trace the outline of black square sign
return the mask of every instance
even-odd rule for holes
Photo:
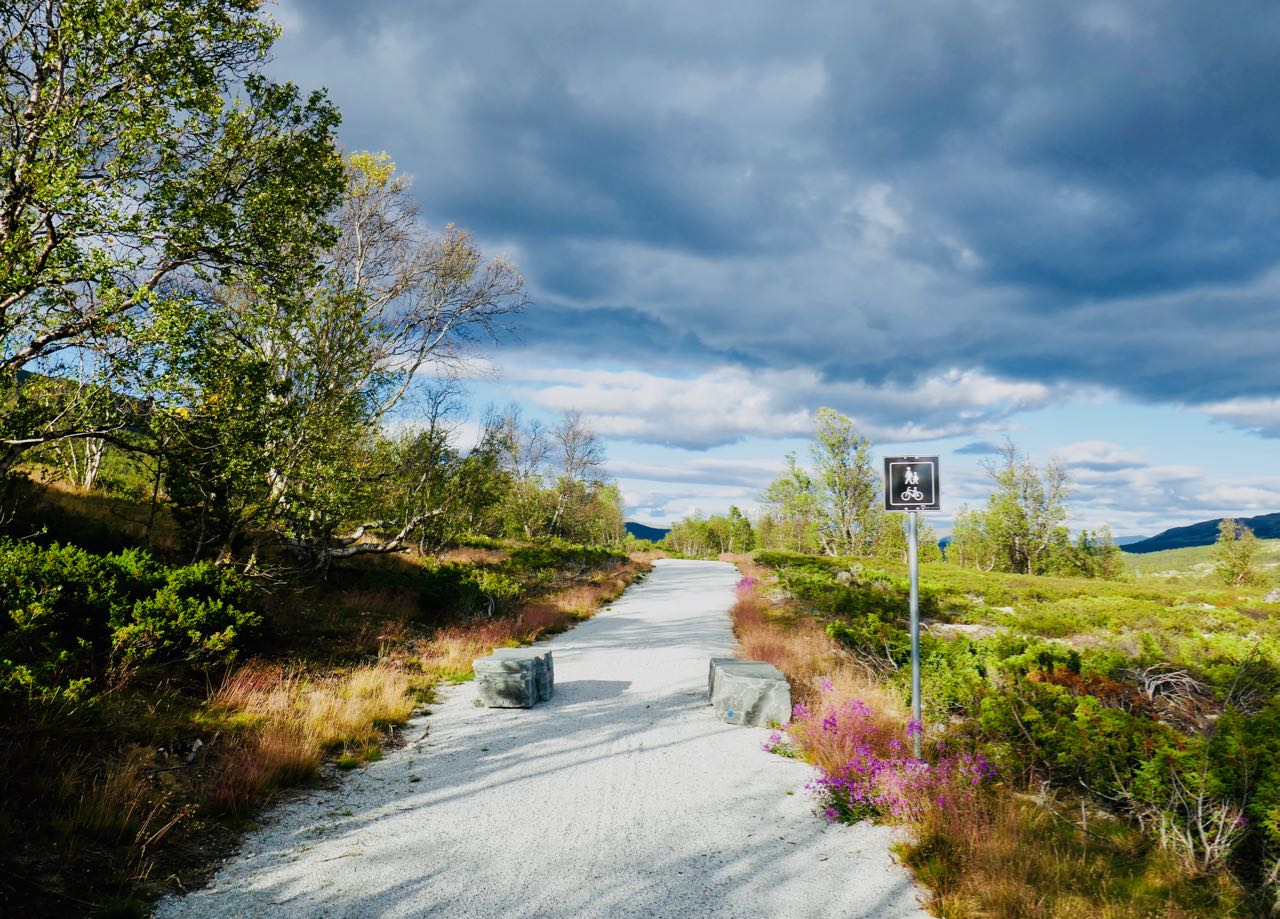
[[[940,510],[940,491],[937,456],[901,456],[885,458],[885,510]]]

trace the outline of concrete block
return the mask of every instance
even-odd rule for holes
[[[767,726],[771,723],[787,723],[791,716],[791,699],[789,685],[784,675],[773,665],[763,662],[719,658],[712,660],[710,680],[710,700],[718,717],[728,723],[755,726]]]
[[[546,702],[554,696],[554,663],[551,649],[531,647],[501,648],[494,651],[492,656],[499,659],[530,660],[534,661],[534,676],[537,693],[537,701]]]
[[[738,659],[727,657],[712,657],[710,661],[708,681],[708,688],[709,696],[713,698],[715,694],[715,689],[716,679],[719,667],[724,664],[730,664]]]
[[[531,707],[537,702],[538,696],[534,660],[530,658],[500,658],[491,656],[473,661],[476,685],[480,699],[487,707]]]

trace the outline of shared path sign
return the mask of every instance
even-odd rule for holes
[[[940,485],[937,456],[912,456],[884,457],[885,510],[908,512],[909,614],[911,653],[911,670],[912,740],[914,756],[921,758],[923,726],[920,655],[918,511],[935,511],[940,509]]]
[[[891,511],[935,511],[940,509],[940,489],[938,465],[939,456],[901,456],[884,458],[885,508]]]

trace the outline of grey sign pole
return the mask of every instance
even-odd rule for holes
[[[918,521],[918,511],[940,510],[940,483],[937,456],[899,456],[885,458],[885,508],[889,511],[902,511],[908,514],[908,547],[910,594],[909,602],[911,657],[911,709],[914,726],[912,733],[913,754],[918,759],[922,758],[922,740],[923,732],[920,645]]]
[[[909,576],[910,582],[909,606],[910,618],[912,718],[917,728],[912,736],[913,744],[913,754],[917,760],[922,758],[922,706],[920,660],[919,582],[918,561],[918,512],[913,510],[909,512],[908,537]]]

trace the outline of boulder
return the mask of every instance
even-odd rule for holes
[[[492,657],[501,659],[520,660],[528,659],[534,662],[534,676],[538,702],[545,702],[552,698],[554,691],[554,664],[551,650],[528,647],[520,648],[501,648],[494,651]]]
[[[1280,587],[1269,592],[1263,597],[1263,601],[1269,603],[1280,603]]]
[[[784,675],[773,665],[763,662],[721,658],[712,658],[710,667],[709,686],[710,700],[717,716],[728,723],[761,727],[787,723],[791,716],[791,699],[789,685]]]
[[[531,707],[538,701],[538,691],[535,673],[535,661],[532,657],[514,658],[504,658],[492,656],[475,660],[473,664],[476,684],[480,700],[488,707],[513,707],[526,708]]]

